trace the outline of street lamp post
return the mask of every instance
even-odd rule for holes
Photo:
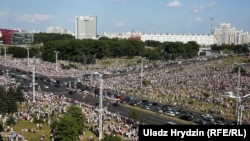
[[[99,92],[99,140],[103,139],[102,138],[102,126],[103,122],[102,124],[103,120],[102,122],[103,110],[103,92],[102,94],[103,87],[103,83],[102,74],[101,74],[97,72],[93,73],[99,75],[99,83],[100,87]]]
[[[140,57],[141,59],[141,71],[140,82],[140,86],[142,90],[143,84],[142,85],[143,80],[143,60],[146,58],[144,57]]]
[[[239,104],[235,106],[237,106],[237,125],[241,125],[242,123],[242,117],[243,103],[242,99],[245,99],[250,97],[250,94],[249,94],[242,96],[235,96],[233,92],[229,92],[224,96],[228,96],[227,97],[235,99],[238,103]]]
[[[33,98],[33,103],[37,102],[36,101],[35,96],[35,65],[33,65],[33,71],[32,76],[32,80],[33,84],[32,82],[33,88],[33,96],[32,94]]]
[[[29,48],[27,48],[27,52],[28,62],[28,66],[30,66],[29,61],[30,63],[29,58]]]
[[[239,96],[240,87],[240,83],[241,71],[241,66],[245,64],[246,63],[233,63],[238,66],[238,74],[237,87],[237,91],[236,96]],[[237,99],[236,104],[236,115],[237,115],[241,114],[237,112],[239,112],[238,108],[239,106],[239,102]]]
[[[8,70],[4,71],[3,71],[5,78],[5,90],[7,96],[7,92],[8,82],[7,77],[8,79]]]
[[[58,70],[58,65],[57,60],[59,51],[54,51],[56,54],[56,73]]]
[[[6,46],[4,46],[4,51],[5,63],[6,61]]]

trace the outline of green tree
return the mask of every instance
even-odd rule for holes
[[[3,126],[2,120],[0,120],[0,133],[4,131],[4,127]],[[1,133],[0,136],[0,141],[4,141]]]
[[[2,120],[0,120],[0,132],[3,132],[4,128],[3,125]]]
[[[74,118],[76,120],[78,133],[82,133],[83,130],[85,126],[84,124],[86,120],[86,118],[82,111],[80,107],[73,105],[68,107],[66,115],[70,116]]]
[[[58,124],[58,120],[56,118],[52,118],[51,121],[51,122],[50,126],[51,130],[56,130],[57,124]]]
[[[2,114],[6,114],[7,112],[7,101],[6,98],[7,100],[7,95],[5,91],[4,92],[4,87],[0,86],[0,113]]]
[[[7,119],[6,124],[9,126],[11,126],[16,124],[16,121],[14,117],[12,116],[11,116]]]
[[[17,102],[21,102],[25,101],[24,95],[22,91],[21,86],[18,86],[15,92],[14,96]]]
[[[15,92],[13,88],[10,88],[6,96],[7,108],[7,113],[13,113],[18,111],[18,107],[17,102],[15,95]]]
[[[12,46],[14,47],[9,47],[8,50],[9,53],[13,55],[13,57],[18,58],[25,58],[27,56],[27,52],[25,48],[23,48]]]
[[[185,50],[186,50],[184,55],[186,55],[183,57],[187,58],[191,58],[197,55],[199,51],[199,45],[194,41],[190,41],[186,43],[185,46]]]
[[[34,43],[36,44],[45,43],[49,41],[64,40],[70,39],[74,39],[75,38],[71,35],[67,34],[51,33],[43,33],[39,32],[41,33],[35,33],[34,36]]]
[[[154,47],[159,47],[161,44],[161,42],[152,40],[146,40],[144,44],[147,46]]]
[[[4,141],[2,135],[0,133],[0,141]]]
[[[78,133],[77,124],[76,120],[72,117],[68,115],[63,115],[65,116],[62,116],[59,120],[57,124],[56,129],[55,141],[73,141],[77,140],[79,134]]]
[[[110,135],[106,135],[102,140],[103,141],[122,141],[121,137],[118,136],[113,134],[108,134]]]
[[[145,51],[145,55],[147,59],[152,60],[160,60],[162,58],[161,53],[158,48],[155,48],[151,49],[146,49]]]
[[[21,87],[19,87],[15,90],[16,89],[10,88],[7,92],[7,94],[3,87],[0,87],[0,113],[4,114],[7,113],[13,113],[18,111],[18,107],[17,102],[23,102],[25,100],[23,94],[21,90]]]

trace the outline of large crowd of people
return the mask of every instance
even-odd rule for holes
[[[109,66],[100,64],[90,64],[84,67],[81,63],[70,62],[68,61],[62,60],[58,60],[58,64],[45,61],[43,61],[39,58],[28,58],[30,59],[24,58],[26,59],[20,58],[13,58],[10,56],[0,56],[0,64],[4,66],[21,70],[25,72],[32,72],[33,70],[33,66],[35,67],[35,71],[39,74],[44,76],[53,77],[62,77],[60,78],[69,77],[76,77],[81,76],[84,74],[88,74],[92,72],[106,72],[110,71],[114,69],[121,69],[127,64],[123,63],[119,63],[123,61],[121,61],[110,64]],[[62,66],[66,66],[68,65],[72,65],[71,68],[65,69],[62,68]]]
[[[236,101],[235,99],[231,99],[225,96],[229,91],[239,95],[240,97],[249,94],[250,88],[250,82],[249,75],[238,75],[238,73],[233,73],[235,66],[229,65],[225,65],[220,62],[223,60],[215,60],[207,62],[199,62],[198,64],[180,65],[173,67],[166,67],[163,69],[154,69],[143,72],[143,87],[141,84],[140,74],[136,73],[132,73],[115,77],[110,77],[105,79],[103,84],[105,88],[116,91],[123,95],[128,95],[140,98],[146,98],[157,102],[171,104],[202,112],[232,119],[236,117],[234,112]],[[249,110],[250,106],[248,101],[243,103],[244,109],[248,111],[243,116],[243,123],[250,123],[250,116]],[[97,86],[99,82],[95,81],[85,82],[85,85]],[[246,72],[250,72],[250,66],[246,64],[242,66]]]
[[[222,117],[231,118],[235,118],[235,99],[231,99],[225,96],[226,93],[230,91],[241,96],[249,94],[250,88],[250,80],[248,75],[240,75],[240,80],[238,73],[232,73],[234,68],[233,64],[223,64],[221,59],[218,60],[198,62],[194,64],[169,66],[165,65],[161,68],[155,69],[144,69],[143,74],[141,77],[141,73],[129,73],[126,75],[121,75],[114,77],[108,77],[103,80],[103,88],[115,91],[122,95],[127,95],[142,99],[147,99],[164,104],[172,104],[184,108],[192,109],[193,110],[218,115]],[[55,70],[56,65],[55,63],[45,62],[37,58],[33,58],[28,64],[27,59],[22,59],[12,58],[8,55],[6,59],[1,55],[0,64],[9,67],[19,69],[25,71],[32,71],[32,65],[35,65],[36,73],[51,77],[80,77],[84,74],[89,74],[95,71],[101,72],[105,72],[117,69],[117,67],[122,68],[122,64],[117,64],[113,66],[103,67],[99,64],[80,68],[62,69],[58,64],[58,71]],[[67,102],[66,97],[60,97],[57,95],[53,95],[43,92],[39,92],[43,94],[38,95],[36,106],[30,107],[29,113],[22,113],[22,115],[26,114],[28,120],[32,120],[29,115],[32,113],[42,112],[43,117],[47,114],[51,115],[54,112],[60,113],[64,111],[66,106],[72,102]],[[107,134],[114,133],[119,134],[131,140],[138,140],[137,128],[132,128],[133,124],[127,122],[127,118],[117,113],[112,113],[108,111],[105,111],[104,116],[106,121],[102,130]],[[87,117],[87,122],[93,124],[93,128],[98,128],[98,113],[93,105],[90,105],[86,103],[77,102],[82,108]],[[243,104],[246,111],[243,115],[243,123],[250,124],[250,103],[247,101]],[[88,81],[82,81],[83,85],[89,85],[92,87],[99,87],[99,82],[95,79]],[[242,65],[244,70],[249,73],[250,69],[249,65]],[[27,99],[31,101],[32,97],[29,93],[25,93]],[[66,64],[69,62],[59,61],[59,64]],[[5,79],[1,78],[0,81],[4,83]],[[46,122],[50,125],[50,120]],[[42,117],[38,115],[37,114],[37,118]],[[116,120],[109,120],[113,118]]]
[[[66,97],[63,95],[45,92],[36,92],[35,102],[31,91],[27,91],[29,92],[24,92],[24,95],[28,103],[21,105],[21,107],[17,113],[13,115],[15,116],[16,120],[23,119],[28,121],[32,123],[36,120],[43,120],[44,124],[51,125],[52,123],[51,117],[55,117],[52,119],[59,119],[61,115],[67,112],[67,107],[71,105],[76,105],[82,108],[83,113],[86,117],[86,124],[93,125],[88,129],[94,133],[98,132],[98,124],[99,114],[98,107],[93,103],[88,103],[77,101],[74,99]],[[138,126],[134,126],[139,124],[135,121],[132,121],[118,113],[112,113],[106,109],[103,113],[103,133],[106,135],[111,134],[120,135],[124,137],[125,139],[129,140],[134,141],[138,140]],[[8,126],[5,131],[10,134],[5,134],[4,138],[8,139],[9,141],[14,140],[18,137],[24,139],[22,135],[24,131],[25,132],[37,133],[38,130],[42,130],[43,124],[38,124],[32,128],[23,127],[22,132],[18,133]],[[81,140],[85,140],[93,137],[82,135]],[[37,136],[41,136],[41,141],[46,138],[44,133]],[[4,125],[8,117],[9,116],[4,116],[6,117],[2,117]],[[51,131],[50,140],[53,140],[54,134]],[[15,133],[15,135],[12,134]]]
[[[52,121],[51,121],[49,117],[54,116],[60,117],[60,115],[66,112],[67,107],[71,105],[76,104],[82,108],[83,112],[87,118],[87,124],[94,125],[88,130],[92,130],[94,132],[98,131],[98,120],[99,116],[98,107],[93,103],[86,103],[78,101],[74,99],[63,96],[58,94],[39,91],[36,91],[35,97],[33,97],[32,91],[23,91],[25,98],[28,102],[27,105],[21,105],[21,109],[13,116],[17,119],[23,119],[34,123],[34,120],[41,119],[47,124],[50,125]],[[103,114],[104,119],[103,132],[106,135],[111,134],[115,134],[123,136],[128,140],[132,140],[134,141],[138,140],[138,126],[133,126],[137,124],[136,121],[132,121],[128,122],[130,120],[123,116],[118,113],[112,113],[106,109]],[[36,68],[36,72],[42,75],[62,77],[72,77],[73,72],[79,71],[79,75],[81,70],[73,69],[65,71],[60,73],[60,68],[59,73],[54,70],[52,63],[44,62],[40,63],[38,58],[36,63],[41,64]],[[25,71],[31,71],[30,69],[32,66],[33,62],[30,62],[30,67],[27,67],[27,60],[23,59],[15,60],[17,59],[9,58],[7,60],[3,59],[0,60],[3,65],[10,68],[14,68],[19,69]],[[22,133],[18,133],[11,128],[7,130],[7,126],[5,130],[9,134],[5,134],[5,139],[11,140],[20,139],[22,136],[22,140],[24,140]],[[38,130],[41,130],[42,124],[40,124],[36,127],[29,129],[24,127],[21,132],[28,132],[37,133]],[[0,79],[2,84],[12,81],[15,82],[4,74]],[[88,137],[84,136],[80,139],[87,139],[92,140],[93,138],[92,136]],[[8,117],[9,116],[2,117],[4,125]],[[42,134],[40,140],[44,140],[44,134]],[[16,85],[20,83],[12,83],[15,85],[6,86],[8,87]],[[53,140],[53,134],[51,134],[51,140]],[[44,68],[42,67],[40,69],[40,66],[45,66]],[[74,75],[74,77],[78,77],[78,75]]]

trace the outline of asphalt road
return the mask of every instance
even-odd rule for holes
[[[137,109],[139,112],[141,117],[145,120],[145,124],[149,124],[160,125],[164,124],[168,121],[172,121],[177,123],[179,124],[183,124],[183,120],[178,119],[182,115],[174,116],[177,118],[167,116],[163,116],[162,114],[148,110],[144,109],[142,106],[136,107],[120,104],[120,106],[113,106],[113,104],[108,102],[104,99],[103,103],[103,107],[107,106],[109,107],[107,107],[109,111],[119,113],[127,117],[128,117],[132,109]],[[55,85],[53,84],[47,83],[49,84],[44,84],[44,80],[39,78],[43,77],[45,76],[38,76],[38,79],[36,79],[36,83],[40,86],[40,90],[57,94],[62,94],[66,96],[74,99],[78,101],[82,101],[87,102],[94,105],[94,104],[98,103],[99,99],[97,96],[97,98],[90,96],[85,96],[78,94],[69,94],[69,93],[65,86],[59,87],[55,87]],[[12,72],[19,75],[26,74],[29,78],[29,80],[23,81],[21,81],[22,85],[30,87],[30,91],[32,88],[30,84],[32,79],[32,73],[25,72],[21,71],[16,71],[15,69],[7,68],[9,69],[9,73]],[[60,78],[60,81],[63,82],[75,81],[75,78]],[[200,118],[201,113],[195,112],[196,117],[194,118]],[[0,66],[1,71],[2,70],[6,70],[6,67]],[[38,91],[38,87],[36,87],[36,91]],[[48,86],[47,88],[44,87],[45,85]],[[54,79],[59,80],[58,78],[54,78]]]
[[[145,120],[145,124],[163,125],[164,124],[168,121],[174,121],[170,119],[172,118],[163,117],[158,113],[151,112],[142,110],[140,108],[136,108],[136,109],[139,113],[141,117]],[[103,105],[105,105],[102,107],[106,107],[107,105],[107,109],[112,112],[118,113],[127,117],[129,117],[129,115],[134,108],[125,104],[121,104],[118,106],[114,106],[113,103],[106,102],[109,100],[104,99]],[[95,103],[98,103],[99,99],[99,97],[86,96],[83,100],[84,102],[88,102],[90,104],[95,105]]]

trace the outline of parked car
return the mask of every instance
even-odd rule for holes
[[[208,123],[203,119],[195,119],[194,122],[195,123],[202,125],[206,125]]]
[[[165,112],[166,115],[170,116],[174,116],[177,115],[173,112],[175,111],[169,110]]]
[[[193,115],[189,114],[185,114],[185,115],[180,116],[180,120],[181,119],[189,121],[193,120],[194,116],[193,118]]]
[[[131,100],[129,104],[133,106],[136,106],[140,104],[141,102],[142,101],[132,100],[132,102]]]
[[[146,109],[150,109],[152,107],[147,105],[146,105],[142,106]]]
[[[155,107],[154,110],[155,111],[159,113],[163,113],[163,111],[161,107]]]
[[[152,103],[148,102],[147,102],[142,105],[147,106],[151,107],[152,105]]]
[[[123,99],[122,100],[123,103],[127,103],[132,101],[134,98],[130,96],[128,96]]]
[[[209,122],[214,122],[215,120],[213,116],[209,114],[204,114],[200,116],[205,120]]]
[[[141,100],[141,103],[145,104],[143,103],[148,103],[150,101],[146,100]]]
[[[151,104],[154,106],[159,106],[159,104],[155,102]]]
[[[176,114],[174,115],[179,115],[180,113],[181,112],[177,109],[173,108],[172,111]]]

